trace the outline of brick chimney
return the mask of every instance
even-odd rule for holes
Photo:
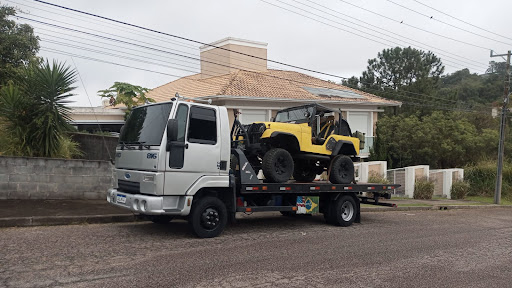
[[[259,71],[263,72],[267,71],[267,62],[268,61],[232,52],[234,51],[267,59],[267,43],[258,42],[228,37],[224,39],[216,41],[209,44],[217,47],[206,45],[200,47],[201,69],[201,78],[207,78],[231,73],[240,69],[254,71]],[[231,51],[221,49],[222,47]]]

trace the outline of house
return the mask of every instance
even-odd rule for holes
[[[72,107],[69,115],[71,119],[70,119],[69,123],[80,131],[86,131],[90,133],[97,132],[108,132],[119,133],[121,128],[124,123],[125,109],[112,109],[108,107],[108,99],[104,99],[103,106],[97,107]]]
[[[169,100],[177,93],[184,97],[199,100],[211,100],[212,104],[227,106],[232,125],[234,117],[233,109],[239,109],[241,124],[246,124],[259,121],[270,121],[279,109],[310,103],[318,103],[333,109],[341,109],[343,117],[348,121],[353,131],[359,131],[365,133],[366,137],[365,149],[361,152],[361,157],[367,157],[375,135],[375,130],[378,114],[383,106],[400,106],[401,102],[393,101],[302,73],[293,71],[270,69],[267,64],[267,44],[259,42],[233,38],[226,38],[200,47],[201,73],[183,77],[153,89],[146,95],[160,102]]]

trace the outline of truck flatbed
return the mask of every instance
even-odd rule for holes
[[[389,193],[400,186],[399,185],[377,184],[366,183],[350,184],[335,184],[325,181],[316,181],[309,183],[301,183],[292,181],[287,183],[265,183],[263,182],[259,183],[241,184],[240,194],[256,194],[254,193],[262,194],[266,193],[279,194],[300,193],[306,195],[317,195],[321,193],[332,192],[338,193],[343,192],[360,192],[385,193]]]

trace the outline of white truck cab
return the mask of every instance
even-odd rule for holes
[[[217,106],[186,102],[174,97],[173,101],[146,105],[134,108],[121,132],[116,152],[114,179],[114,187],[108,191],[107,199],[111,204],[130,209],[134,212],[151,215],[185,216],[190,213],[193,197],[203,187],[229,187],[230,129],[226,108]]]

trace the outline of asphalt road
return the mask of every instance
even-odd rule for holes
[[[237,224],[228,228],[220,237],[212,239],[198,239],[189,234],[186,221],[178,221],[165,225],[146,223],[83,225],[0,229],[0,287],[284,287],[512,287],[512,209],[475,209],[469,210],[362,213],[362,223],[343,228],[326,225],[321,217],[301,217],[293,219],[274,214],[270,215],[245,217]]]

